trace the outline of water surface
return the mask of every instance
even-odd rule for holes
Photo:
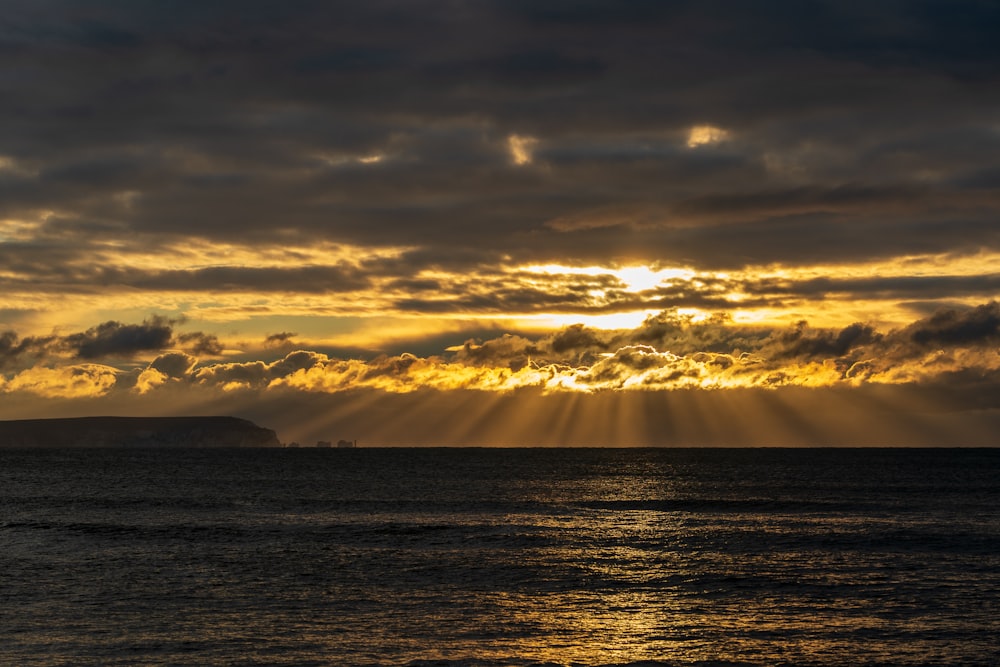
[[[351,450],[0,450],[0,663],[27,665],[222,665],[235,664],[356,665],[455,665],[801,664],[996,665],[1000,627],[1000,450],[862,450],[362,449]]]

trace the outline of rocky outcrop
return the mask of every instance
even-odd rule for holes
[[[231,417],[86,417],[33,420],[0,421],[0,447],[102,447],[125,448],[158,447],[281,447],[280,441],[273,430],[263,428],[247,420]]]

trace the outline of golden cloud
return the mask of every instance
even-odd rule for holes
[[[539,140],[532,137],[513,134],[508,137],[508,149],[514,164],[521,166],[532,163],[533,158],[532,150]]]
[[[984,377],[1000,373],[1000,304],[993,302],[972,309],[944,311],[884,333],[871,324],[857,323],[838,329],[809,327],[804,321],[788,327],[767,328],[742,325],[720,314],[706,319],[669,310],[649,318],[635,329],[608,331],[577,324],[536,339],[508,335],[449,348],[443,356],[383,355],[368,360],[336,358],[318,351],[296,350],[279,359],[200,363],[194,356],[174,351],[161,354],[143,370],[125,371],[97,363],[26,369],[0,384],[5,393],[23,392],[45,397],[72,398],[102,396],[117,386],[143,395],[184,383],[225,392],[287,390],[316,393],[334,393],[361,389],[400,394],[424,390],[442,391],[462,390],[501,393],[532,387],[544,393],[701,390],[748,388],[857,386],[863,384],[922,384],[956,373],[972,373]]]
[[[721,128],[707,124],[694,126],[689,131],[687,142],[688,148],[695,148],[701,146],[719,143],[725,140],[729,137],[729,132]]]
[[[20,372],[0,387],[4,393],[24,392],[47,398],[85,398],[102,396],[108,393],[116,384],[119,371],[114,368],[99,364],[82,364],[56,368],[44,367],[36,367]]]

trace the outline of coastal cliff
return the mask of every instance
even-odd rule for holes
[[[0,447],[100,447],[123,448],[158,447],[281,447],[275,431],[258,426],[250,421],[233,417],[84,417],[29,420],[0,421]]]

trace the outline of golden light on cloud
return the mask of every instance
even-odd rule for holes
[[[135,391],[140,394],[145,394],[164,384],[168,379],[165,374],[153,368],[147,368],[141,372],[136,381]]]
[[[677,268],[667,269],[653,269],[642,265],[621,268],[615,270],[611,273],[619,278],[626,286],[626,290],[632,292],[639,292],[653,289],[665,283],[675,279],[689,279],[694,276],[695,272],[688,269]]]
[[[535,273],[553,277],[560,276],[584,276],[595,277],[606,276],[615,278],[622,286],[624,291],[634,293],[650,290],[673,280],[688,280],[696,275],[695,271],[685,268],[672,268],[656,269],[641,265],[633,265],[616,268],[612,267],[592,266],[567,266],[554,264],[532,265],[518,269],[530,273]]]
[[[520,319],[519,323],[521,327],[530,329],[535,328],[547,329],[570,326],[580,324],[597,329],[610,330],[634,329],[657,311],[647,309],[643,310],[601,314],[549,314],[532,317],[525,317]]]
[[[47,398],[84,398],[101,396],[109,392],[116,384],[119,371],[115,368],[99,364],[81,364],[55,368],[37,367],[26,370],[14,376],[11,380],[0,386],[0,391],[8,393],[24,392]]]
[[[48,215],[40,216],[36,220],[14,219],[0,219],[0,242],[23,241],[29,241],[35,237],[40,226],[43,225]]]
[[[370,154],[320,154],[317,158],[321,163],[331,167],[341,167],[354,164],[367,165],[376,164],[383,161],[386,156],[380,153],[374,153]]]
[[[448,407],[442,422],[461,432],[461,442],[483,442],[483,425],[498,404],[530,409],[540,397],[557,401],[566,411],[544,413],[544,429],[527,428],[520,438],[497,443],[533,442],[544,432],[544,442],[609,444],[660,443],[659,437],[642,431],[653,426],[616,408],[601,415],[583,405],[646,406],[671,426],[660,434],[691,445],[685,434],[674,430],[676,422],[704,419],[708,431],[761,416],[738,409],[724,419],[719,413],[687,414],[694,394],[720,408],[748,391],[775,405],[774,419],[780,423],[779,396],[818,390],[840,392],[903,385],[932,385],[961,372],[965,377],[988,378],[1000,371],[1000,357],[995,344],[1000,305],[994,301],[969,310],[933,315],[895,329],[881,329],[860,322],[838,329],[813,328],[804,322],[782,327],[750,325],[691,307],[654,313],[635,326],[601,328],[579,323],[527,333],[472,337],[435,353],[377,354],[362,359],[332,351],[284,346],[264,359],[255,352],[226,360],[176,351],[176,336],[156,358],[138,354],[118,368],[96,363],[78,363],[83,347],[66,349],[79,334],[45,342],[53,352],[39,365],[0,377],[0,392],[7,407],[28,401],[122,401],[159,407],[174,401],[216,401],[240,406],[265,405],[272,401],[319,405],[328,400],[343,406],[371,401],[373,405],[412,400],[414,420],[425,419],[422,400],[439,401]],[[401,418],[395,412],[392,419],[375,419],[365,439],[377,443],[380,425]],[[516,425],[524,415],[511,410],[495,423]],[[0,352],[17,349],[19,341],[0,337]],[[119,327],[131,341],[142,331]],[[330,414],[324,407],[308,418],[319,420]],[[27,348],[28,354],[44,354],[46,348]],[[722,436],[711,441],[732,445]],[[456,408],[456,401],[466,401],[467,408]],[[164,327],[163,320],[143,324]],[[428,438],[442,436],[436,428]]]
[[[190,320],[220,336],[226,349],[243,349],[250,332],[263,338],[278,318],[310,318],[314,322],[304,340],[363,349],[384,349],[401,343],[474,328],[475,324],[538,331],[579,323],[601,329],[631,329],[662,308],[695,309],[701,313],[726,312],[736,323],[786,326],[803,319],[817,326],[841,327],[855,321],[873,321],[885,327],[910,322],[915,312],[895,290],[884,294],[864,286],[875,278],[935,279],[944,276],[954,280],[993,275],[1000,264],[1000,253],[986,251],[962,255],[937,253],[841,264],[765,265],[718,271],[652,264],[571,265],[565,264],[480,264],[474,271],[449,269],[446,265],[420,268],[401,282],[395,273],[380,273],[380,267],[406,267],[411,246],[378,247],[327,242],[254,245],[193,239],[166,241],[153,248],[138,237],[95,239],[88,251],[63,263],[73,279],[71,292],[63,281],[47,292],[27,272],[30,263],[15,263],[0,271],[0,278],[6,280],[5,307],[22,312],[8,327],[25,336],[86,329],[102,320],[142,319],[152,313]],[[52,212],[38,219],[2,221],[0,235],[14,242],[30,242]],[[984,298],[976,293],[951,296],[948,303],[974,306]],[[93,288],[81,277],[97,275]],[[234,281],[220,286],[218,278]]]
[[[84,252],[68,253],[50,286],[39,286],[31,271],[46,270],[41,262],[13,262],[0,269],[5,289],[5,306],[18,320],[6,327],[22,338],[64,335],[86,330],[103,321],[140,321],[154,313],[175,321],[177,330],[198,328],[217,336],[217,353],[198,353],[202,361],[256,354],[271,360],[277,351],[264,348],[265,337],[278,331],[299,331],[295,345],[323,349],[369,350],[373,355],[415,349],[433,357],[429,341],[443,341],[440,351],[487,332],[508,331],[542,337],[575,325],[602,332],[638,330],[649,317],[667,309],[694,325],[722,313],[734,324],[749,327],[790,327],[802,319],[817,327],[841,328],[862,321],[888,330],[905,326],[929,307],[899,295],[912,281],[982,283],[979,292],[948,295],[948,306],[977,306],[999,272],[1000,252],[930,253],[839,263],[750,265],[721,271],[693,266],[611,261],[603,265],[554,261],[522,264],[509,255],[462,266],[419,259],[425,248],[403,244],[382,246],[314,240],[289,234],[285,242],[239,243],[187,237],[148,238],[135,234],[92,238]],[[501,363],[488,372],[428,361],[415,365],[406,380],[367,380],[362,386],[379,389],[459,386],[494,390],[526,385],[552,390],[587,389],[759,386],[857,381],[862,372],[870,382],[925,376],[916,368],[868,371],[866,365],[833,369],[821,363],[790,365],[779,373],[754,375],[744,359],[732,365],[747,372],[724,370],[719,359],[682,369],[687,362],[635,353],[630,356],[644,364],[660,359],[664,368],[628,374],[628,379],[594,381],[595,375],[525,366],[512,371]],[[41,361],[36,374],[21,375],[27,355],[8,367],[5,390],[51,396],[100,395],[114,385],[114,373],[76,366],[73,372],[44,367],[56,357],[67,365],[80,361],[65,351]],[[60,212],[46,211],[0,221],[0,241],[31,246],[59,229]],[[174,383],[154,369],[130,378],[134,391],[152,394]],[[515,164],[530,164],[536,139],[512,134],[506,143]],[[722,140],[728,135],[718,127],[700,126],[690,132],[695,146]],[[158,351],[143,351],[111,363],[131,363],[154,358]],[[234,391],[247,385],[240,379],[216,385]],[[688,358],[666,344],[655,352]],[[599,352],[612,355],[623,345],[610,345]],[[945,360],[932,358],[930,368],[942,368]],[[893,288],[882,290],[878,281],[893,282]]]
[[[687,147],[692,148],[707,145],[716,144],[726,140],[729,136],[729,132],[721,128],[710,125],[698,125],[692,127],[689,132],[687,142]]]
[[[532,150],[538,142],[536,138],[514,134],[510,134],[507,141],[509,151],[514,164],[520,166],[528,164],[532,162],[533,156]]]

